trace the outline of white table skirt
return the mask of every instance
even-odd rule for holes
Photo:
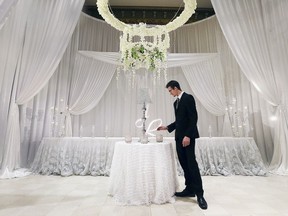
[[[208,138],[204,137],[197,140],[195,151],[201,175],[248,175],[250,176],[255,175],[259,175],[261,176],[266,175],[267,171],[265,166],[263,162],[258,148],[253,138],[244,138],[222,137],[218,137]]]
[[[152,203],[157,204],[161,204],[169,202],[175,202],[174,194],[178,186],[175,151],[171,142],[140,144],[142,143],[136,143],[128,144],[123,141],[115,143],[115,149],[112,163],[109,188],[109,194],[112,195],[119,204],[128,205],[147,205]]]
[[[55,174],[64,176],[77,175],[102,175],[109,176],[114,150],[115,142],[124,140],[123,137],[108,138],[100,137],[95,138],[87,137],[80,138],[76,137],[66,137],[64,138],[43,138],[31,167],[31,171],[35,173],[47,175]],[[196,140],[196,144],[195,151],[201,174],[202,175],[266,175],[266,169],[264,165],[259,151],[253,138],[215,137],[211,138],[202,137]],[[174,137],[164,138],[164,141],[172,142],[175,148]],[[183,174],[177,159],[177,169],[179,174]],[[150,139],[152,143],[156,139]]]
[[[55,174],[64,176],[77,175],[91,175],[95,176],[102,175],[109,176],[112,159],[114,151],[115,142],[121,140],[121,138],[110,138],[108,139],[99,137],[95,138],[86,137],[81,138],[77,137],[65,137],[63,138],[43,138],[31,167],[31,170],[36,173],[47,175]]]

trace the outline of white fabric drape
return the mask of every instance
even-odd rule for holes
[[[221,135],[224,136],[233,136],[231,128],[231,123],[228,116],[226,98],[225,94],[224,77],[223,71],[221,63],[219,56],[215,56],[213,59],[209,59],[205,61],[192,65],[182,66],[181,67],[186,78],[191,88],[195,95],[206,109],[211,113],[217,116],[224,116],[223,129]]]
[[[287,99],[287,89],[288,75],[286,70],[288,66],[287,59],[287,46],[288,42],[287,31],[288,24],[287,23],[288,16],[284,9],[288,9],[288,2],[284,0],[271,1],[267,0],[237,0],[233,1],[227,0],[220,1],[212,0],[213,6],[222,29],[231,49],[239,64],[248,79],[268,102],[278,107],[277,117],[278,122],[275,128],[274,145],[274,152],[271,164],[271,168],[281,174],[288,174],[288,140],[287,115],[285,111],[287,106],[286,97]]]
[[[1,29],[4,25],[8,19],[8,18],[11,13],[12,8],[17,4],[18,0],[0,0],[0,31]]]
[[[18,105],[26,103],[38,93],[48,81],[54,72],[58,64],[61,59],[74,30],[82,8],[84,1],[50,1],[48,2],[43,0],[31,3],[31,7],[28,7],[29,13],[26,24],[22,50],[18,61],[11,100],[11,105],[8,120],[8,127],[5,139],[5,145],[6,149],[4,153],[4,158],[2,164],[2,177],[11,177],[11,171],[19,167],[20,163],[20,137],[19,114]]]
[[[224,82],[222,69],[221,64],[219,57],[216,57],[212,60],[206,61],[193,65],[181,66],[185,76],[191,88],[199,100],[204,106],[208,111],[217,116],[220,116],[225,114],[226,105],[225,96]]]
[[[168,53],[167,58],[167,68],[177,67],[181,66],[187,80],[192,90],[196,96],[206,109],[213,114],[217,116],[227,115],[226,106],[227,108],[225,94],[223,73],[220,60],[218,55],[214,53]],[[82,54],[110,64],[119,65],[119,60],[120,56],[119,53],[111,52],[80,51]],[[221,134],[224,136],[233,136],[230,120],[224,122],[223,130]],[[70,124],[70,116],[68,115],[69,124],[65,126],[68,128]],[[70,136],[71,132],[66,132],[66,135]],[[225,116],[224,119],[230,119],[226,116]]]
[[[119,50],[119,43],[120,31],[119,31],[112,27],[108,24],[105,21],[94,18],[84,13],[82,13],[79,22],[79,50],[88,50],[110,52],[118,52]]]
[[[161,118],[169,123],[169,120],[173,120],[173,110],[170,110],[171,100],[174,101],[169,96],[163,87],[168,79],[176,79],[180,81],[183,88],[188,92],[192,92],[182,73],[181,68],[176,68],[176,65],[185,64],[191,64],[201,61],[207,60],[207,58],[214,58],[217,52],[215,40],[215,33],[213,33],[213,26],[215,24],[210,22],[203,28],[197,25],[201,30],[198,42],[201,47],[207,48],[198,51],[202,53],[193,53],[193,49],[189,54],[186,50],[183,54],[188,58],[183,57],[180,53],[174,55],[182,57],[175,60],[173,52],[168,54],[168,66],[172,60],[176,64],[172,65],[176,69],[168,70],[167,75],[167,80],[163,80],[163,83],[153,86],[153,77],[148,78],[144,75],[140,73],[137,79],[135,89],[130,89],[129,85],[123,80],[116,81],[116,77],[113,78],[112,82],[109,86],[103,98],[95,108],[90,112],[74,119],[73,124],[74,129],[73,135],[77,136],[82,125],[83,127],[83,132],[82,136],[91,135],[91,128],[97,121],[96,129],[98,122],[102,123],[97,130],[96,136],[109,134],[109,136],[120,136],[128,132],[137,135],[137,129],[134,124],[135,120],[139,117],[139,106],[133,97],[137,97],[137,89],[144,86],[151,90],[153,104],[151,104],[149,110],[150,118]],[[83,14],[80,21],[80,28],[79,48],[82,54],[88,56],[91,54],[97,59],[111,63],[119,62],[119,53],[106,53],[119,50],[119,32],[102,21]],[[203,135],[207,134],[209,124],[213,125],[214,135],[220,134],[218,127],[222,128],[222,120],[216,123],[215,117],[210,114],[198,103],[199,112],[203,117],[199,123]],[[191,41],[176,39],[174,33],[172,33],[171,44],[171,51],[174,52],[178,50],[172,46],[175,44],[185,43],[185,47],[189,47],[191,42],[194,41],[193,36],[189,38]],[[207,35],[209,39],[208,47],[205,40],[199,40],[206,38]],[[212,29],[212,33],[207,34],[207,26],[209,30]],[[105,51],[97,54],[95,51]],[[102,113],[102,116],[97,116],[97,113]],[[183,36],[186,36],[186,32],[183,32]],[[198,60],[194,63],[192,59]],[[111,108],[111,115],[108,114]],[[121,113],[118,117],[118,112]]]
[[[3,159],[4,143],[5,143],[4,139],[7,128],[7,125],[10,100],[15,72],[19,55],[22,46],[26,20],[29,12],[25,6],[25,1],[20,1],[17,7],[15,6],[14,12],[10,15],[5,25],[0,31],[0,60],[1,64],[0,71],[0,126],[0,137],[4,138],[0,140],[0,163]],[[30,7],[30,2],[27,2],[26,6]]]
[[[71,114],[75,115],[79,115],[85,113],[89,111],[97,105],[109,85],[114,74],[116,69],[115,65],[110,64],[84,56],[80,53],[77,53],[76,57],[76,61],[73,73],[70,92],[69,106],[69,110],[66,121],[66,136],[72,136],[72,127]]]
[[[168,53],[167,56],[167,68],[178,67],[187,65],[191,65],[196,63],[213,59],[217,56],[217,53]],[[116,65],[120,64],[119,58],[120,60],[120,53],[114,52],[104,52],[86,51],[82,51],[84,50],[80,51],[79,52],[86,56],[95,58],[95,59],[108,63]]]
[[[137,119],[141,118],[143,114],[142,109],[143,104],[138,102],[139,93],[142,88],[148,88],[152,103],[148,104],[147,112],[146,129],[148,129],[149,124],[155,119],[162,119],[164,125],[174,121],[173,103],[174,98],[170,96],[165,86],[167,81],[161,78],[160,83],[153,84],[153,79],[150,75],[144,72],[140,72],[136,77],[135,83],[138,83],[134,86],[129,85],[129,80],[122,74],[116,79],[117,74],[115,74],[105,93],[96,107],[89,112],[82,115],[73,116],[73,136],[77,136],[82,135],[82,137],[91,136],[104,136],[113,137],[118,136],[122,137],[127,135],[139,137],[142,129],[136,127],[135,123]],[[175,79],[181,83],[181,87],[191,94],[191,90],[180,68],[172,68],[167,70],[167,80]],[[208,121],[216,121],[214,116],[201,107],[199,100],[197,102],[199,114],[204,117],[199,120],[200,130],[203,134],[207,133],[208,126],[206,127]],[[165,132],[163,136],[172,136],[174,135]],[[92,133],[93,128],[95,128],[95,134]],[[82,127],[83,131],[79,131]]]
[[[32,162],[40,144],[42,137],[54,136],[60,133],[59,127],[53,127],[56,125],[51,122],[59,122],[59,111],[64,111],[67,106],[71,83],[72,74],[74,66],[76,55],[78,48],[78,28],[76,27],[65,52],[57,68],[47,84],[34,98],[27,103],[19,106],[20,110],[21,146],[21,167],[29,167]],[[61,120],[65,120],[65,115],[61,115]],[[54,112],[54,108],[58,108],[58,112]]]

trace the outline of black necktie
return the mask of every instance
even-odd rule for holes
[[[176,111],[178,109],[179,99],[178,97],[176,100]]]

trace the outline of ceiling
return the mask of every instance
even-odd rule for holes
[[[124,7],[122,6],[135,7],[142,7],[140,6],[147,7],[162,7],[166,8],[169,7],[178,8],[183,4],[183,0],[109,0],[111,6],[119,6]],[[210,0],[197,0],[197,8],[212,8],[212,5]],[[95,5],[97,0],[85,0],[85,5],[88,6],[93,6]]]

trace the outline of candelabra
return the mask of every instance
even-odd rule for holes
[[[142,110],[143,115],[142,113],[142,134],[141,143],[147,143],[148,141],[146,134],[146,127],[145,129],[146,125],[145,127],[146,117],[146,104],[144,100]]]
[[[139,104],[143,104],[142,109],[142,117],[143,118],[139,119],[141,122],[142,133],[140,139],[141,143],[148,143],[148,138],[146,132],[146,121],[147,115],[146,117],[147,109],[147,103],[151,103],[151,100],[148,89],[146,88],[140,88],[138,94],[138,102]],[[138,122],[139,121],[136,121],[136,127]]]
[[[242,136],[247,137],[250,129],[249,124],[248,106],[244,106],[243,109],[237,107],[237,101],[234,97],[232,100],[232,101],[226,109],[227,113],[228,111],[229,119],[230,121],[233,134],[236,137],[240,137]]]
[[[65,125],[66,117],[69,111],[68,106],[65,105],[64,100],[65,99],[60,99],[60,101],[59,106],[51,107],[50,112],[51,127],[50,128],[50,136],[55,137],[61,137],[65,136]]]

